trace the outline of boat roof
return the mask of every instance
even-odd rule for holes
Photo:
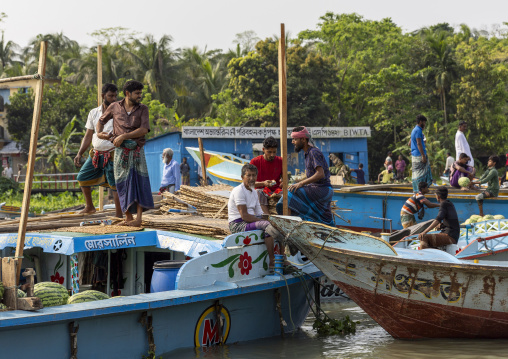
[[[104,234],[92,235],[83,233],[65,232],[57,232],[27,233],[25,237],[25,249],[36,247],[42,248],[45,253],[53,253],[67,255],[84,252],[125,248],[146,247],[153,247],[166,249],[183,252],[186,256],[195,257],[205,253],[213,252],[221,249],[223,240],[216,239],[211,237],[188,235],[183,233],[157,230],[151,229],[146,229],[141,231],[122,233]],[[17,243],[18,234],[0,234],[0,250],[10,247],[15,248]]]

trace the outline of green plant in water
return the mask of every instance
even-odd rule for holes
[[[335,319],[326,316],[323,318],[317,317],[313,325],[313,329],[317,330],[317,334],[325,336],[332,335],[340,335],[355,334],[356,330],[356,325],[360,323],[353,321],[347,316],[344,318],[339,320]]]

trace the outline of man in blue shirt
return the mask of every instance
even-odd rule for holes
[[[426,182],[429,186],[432,185],[432,177],[431,168],[428,160],[425,146],[423,130],[425,127],[427,121],[426,117],[422,115],[417,115],[416,120],[417,124],[412,131],[410,145],[411,145],[412,165],[412,184],[414,193],[418,193],[418,186],[420,182]]]
[[[165,148],[163,152],[162,156],[164,164],[161,185],[160,189],[160,193],[167,191],[173,193],[180,189],[181,180],[180,167],[177,161],[173,160],[173,150],[170,148]]]

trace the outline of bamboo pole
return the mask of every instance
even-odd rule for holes
[[[27,169],[20,220],[15,257],[18,259],[16,283],[19,284],[23,253],[26,230],[32,185],[37,145],[42,105],[44,84],[44,79],[46,68],[47,41],[41,42],[38,72],[41,78],[36,85],[35,92],[35,98],[32,125]]]
[[[103,101],[102,100],[102,46],[98,44],[97,49],[97,90],[98,106],[101,106]],[[104,207],[104,188],[100,186],[98,186],[99,190],[99,211],[103,211]]]
[[[202,176],[202,186],[206,186],[208,184],[207,179],[206,171],[205,158],[204,148],[203,143],[201,138],[198,138],[199,147],[200,153],[201,162]]]
[[[288,185],[287,162],[287,105],[286,82],[286,56],[285,33],[285,25],[281,23],[281,35],[279,40],[278,57],[279,91],[280,128],[281,156],[283,160],[282,174],[283,188],[283,215],[289,215],[288,204]]]
[[[31,75],[20,76],[7,78],[0,79],[0,83],[6,83],[24,80],[29,80],[38,79],[40,78],[40,74],[38,72],[37,74]]]

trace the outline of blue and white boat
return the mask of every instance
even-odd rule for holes
[[[323,274],[302,255],[288,258],[302,270],[290,275],[270,275],[266,248],[261,231],[238,233],[219,240],[173,232],[146,229],[139,232],[94,235],[61,232],[31,233],[26,234],[24,267],[36,267],[38,281],[57,281],[75,293],[80,291],[79,271],[82,254],[106,251],[109,258],[114,251],[125,250],[127,256],[124,260],[123,275],[125,282],[121,297],[98,301],[45,308],[35,312],[17,311],[0,311],[0,347],[3,358],[18,357],[21,350],[26,353],[37,353],[37,358],[67,358],[77,354],[81,358],[139,358],[151,352],[157,356],[181,348],[207,346],[244,341],[280,335],[281,331],[290,332],[301,326],[309,311],[309,302],[314,298],[314,284]],[[187,261],[177,272],[173,290],[149,293],[146,268],[152,268],[154,257]],[[12,256],[12,248],[16,247],[17,234],[0,235],[0,248],[4,257]]]

